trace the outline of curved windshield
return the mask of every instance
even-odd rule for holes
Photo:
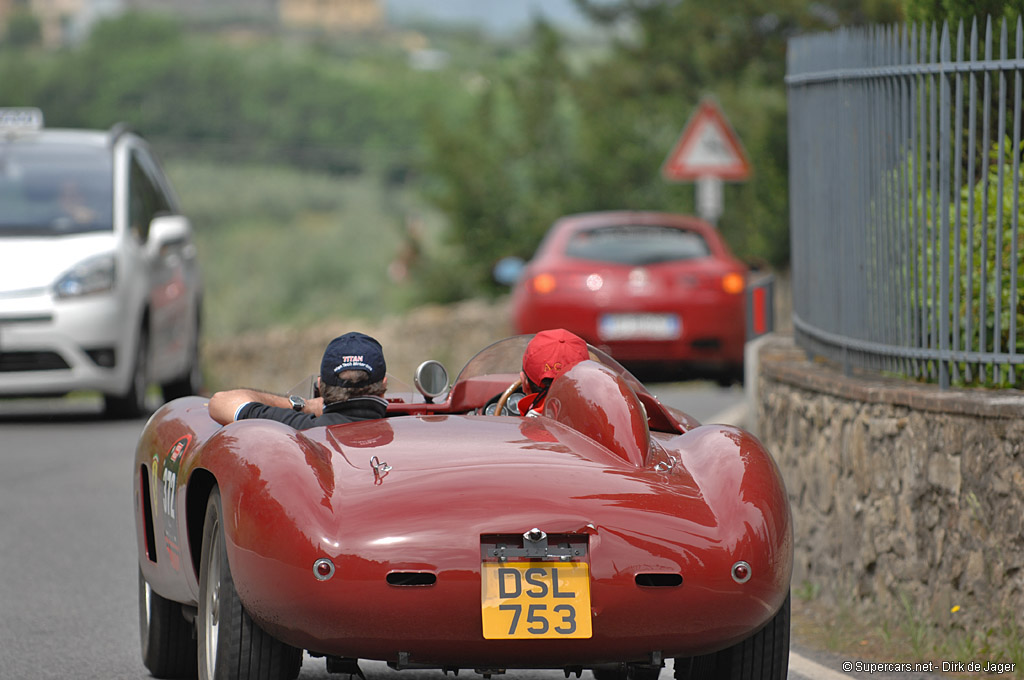
[[[456,383],[478,377],[489,375],[517,375],[522,367],[522,359],[525,348],[534,335],[519,335],[495,342],[482,350],[469,360],[456,379]],[[588,344],[590,359],[607,366],[624,377],[629,385],[636,391],[647,391],[645,387],[620,364],[606,353]]]
[[[566,245],[565,253],[567,257],[629,265],[647,265],[665,262],[695,259],[710,255],[710,248],[701,234],[690,230],[670,226],[622,224],[581,230],[573,234]]]
[[[99,147],[63,145],[0,143],[0,235],[44,236],[113,230],[112,163],[109,151]]]

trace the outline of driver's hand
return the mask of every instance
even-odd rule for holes
[[[317,417],[322,415],[324,407],[323,398],[321,397],[306,399],[303,412],[309,413]]]

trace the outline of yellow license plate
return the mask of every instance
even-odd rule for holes
[[[588,564],[581,562],[482,562],[482,591],[481,592],[483,635],[486,639],[590,638],[592,636]]]

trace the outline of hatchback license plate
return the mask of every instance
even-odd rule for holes
[[[600,317],[598,331],[600,338],[605,341],[628,340],[673,340],[681,337],[682,325],[678,315],[669,313],[647,313],[645,314],[605,314]]]
[[[589,568],[586,562],[483,562],[481,598],[483,633],[485,639],[590,638],[592,634],[589,585]]]

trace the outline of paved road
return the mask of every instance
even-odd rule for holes
[[[110,679],[147,677],[139,660],[136,597],[136,564],[130,469],[134,445],[144,422],[108,422],[97,419],[98,405],[76,405],[76,409],[57,416],[47,404],[46,411],[56,419],[23,420],[21,408],[12,409],[0,402],[0,647],[0,677],[25,680],[85,678]]]
[[[99,419],[99,402],[0,402],[0,679],[112,680],[149,677],[140,660],[138,639],[135,538],[132,514],[131,467],[135,444],[144,424],[143,420],[115,422]],[[710,384],[652,385],[662,400],[708,422],[742,400],[742,389],[722,390]],[[391,677],[412,680],[442,678],[440,672],[396,672],[379,663],[365,663],[364,669],[371,680]],[[307,679],[343,676],[327,676],[323,659],[307,659],[301,677]],[[509,680],[560,680],[562,672],[517,672],[508,674]],[[823,680],[858,677],[850,674],[822,676],[804,668],[790,677]],[[836,672],[840,667],[835,660],[825,660]],[[671,666],[660,677],[672,678]]]
[[[737,385],[727,388],[718,387],[715,383],[694,381],[690,382],[656,383],[648,384],[648,388],[662,403],[684,411],[703,423],[717,422],[723,415],[732,412],[744,399],[743,387]]]

